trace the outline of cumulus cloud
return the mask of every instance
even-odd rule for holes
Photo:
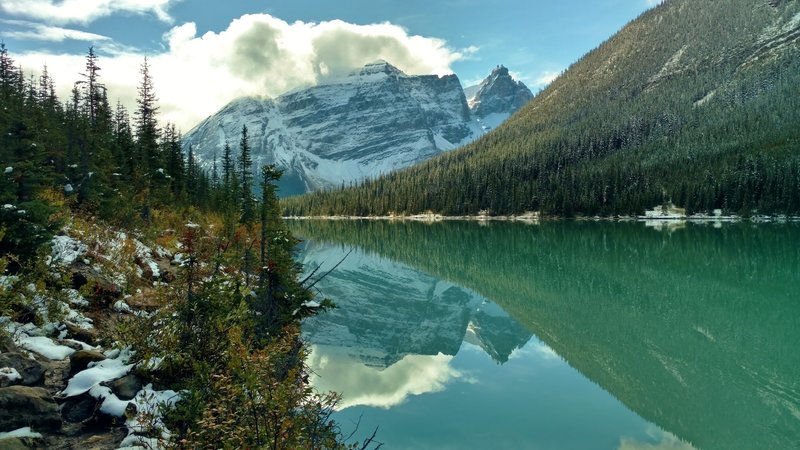
[[[555,80],[560,74],[560,72],[554,71],[545,71],[537,77],[533,79],[533,86],[543,88],[547,86]]]
[[[19,30],[6,31],[2,33],[2,37],[9,38],[56,42],[61,42],[67,40],[71,40],[95,42],[99,42],[110,41],[109,37],[79,30],[63,28],[25,21],[13,20],[0,20],[4,24],[21,27],[25,29]]]
[[[41,20],[48,23],[64,24],[73,23],[88,24],[99,18],[119,13],[152,14],[160,20],[170,23],[172,19],[168,13],[169,6],[178,0],[39,0],[0,0],[0,10],[8,14]]]
[[[235,98],[243,96],[276,96],[295,88],[313,85],[327,78],[343,76],[353,70],[378,59],[386,60],[409,74],[449,74],[452,62],[468,57],[478,50],[473,47],[460,51],[449,48],[445,41],[434,38],[410,35],[402,28],[388,23],[365,25],[356,25],[338,20],[318,23],[295,22],[291,24],[266,14],[246,15],[232,21],[226,30],[198,35],[195,23],[187,23],[174,27],[164,35],[165,51],[149,57],[163,119],[175,123],[185,131]],[[120,97],[125,105],[133,105],[143,55],[130,52],[122,52],[100,60],[102,78],[112,98]],[[16,58],[27,68],[35,70],[46,63],[63,92],[67,92],[81,69],[83,55],[59,55],[29,52]],[[99,44],[95,50],[103,52],[103,46]]]
[[[409,396],[444,390],[447,383],[463,376],[449,365],[453,357],[440,354],[435,356],[417,355],[409,355],[386,369],[380,370],[358,363],[338,349],[316,346],[312,346],[309,364],[313,369],[315,375],[312,381],[315,387],[321,392],[334,391],[343,394],[338,408],[343,409],[359,405],[387,408],[403,403]]]

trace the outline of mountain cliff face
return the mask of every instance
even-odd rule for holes
[[[408,76],[384,60],[368,65],[344,78],[326,82],[310,88],[292,91],[275,99],[245,98],[234,101],[190,131],[185,137],[185,146],[192,145],[195,153],[206,168],[210,168],[216,155],[220,158],[226,141],[235,149],[244,126],[248,126],[253,150],[254,168],[273,162],[286,171],[281,186],[281,195],[286,196],[348,184],[410,166],[473,141],[484,133],[484,128],[473,116],[457,76]],[[502,108],[519,103],[493,98],[494,92],[507,95],[502,89],[491,89],[496,84],[508,85],[505,79],[500,83],[487,83],[480,105],[488,112],[510,115]]]

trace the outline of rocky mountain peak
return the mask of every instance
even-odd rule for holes
[[[405,76],[405,73],[385,60],[378,60],[368,64],[363,67],[355,71],[350,75],[355,76],[360,76],[380,74],[384,74],[394,76]]]
[[[506,66],[498,65],[487,78],[478,85],[466,90],[472,94],[468,99],[469,106],[474,116],[481,122],[485,130],[493,129],[533,98],[533,94],[523,82],[514,80]]]

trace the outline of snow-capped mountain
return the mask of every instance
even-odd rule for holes
[[[490,76],[478,85],[465,88],[470,109],[477,120],[485,131],[493,129],[500,125],[514,113],[532,99],[533,95],[524,83],[514,80],[506,67],[500,65],[493,70]]]
[[[215,157],[220,160],[226,141],[237,154],[242,127],[248,126],[255,171],[263,164],[273,163],[286,170],[279,191],[284,196],[349,184],[409,166],[473,141],[490,129],[474,117],[457,75],[437,76],[409,76],[384,60],[367,65],[343,78],[326,81],[316,86],[292,91],[274,99],[248,97],[235,100],[188,132],[184,140],[186,147],[191,146],[204,167],[210,169]],[[502,104],[517,105],[500,99],[490,100],[497,93],[506,95],[506,90],[492,88],[501,81],[490,82],[491,76],[483,84],[479,105],[491,104],[502,110]]]

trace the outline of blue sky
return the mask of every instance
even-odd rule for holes
[[[239,95],[277,95],[288,89],[314,83],[380,57],[411,73],[456,73],[465,85],[481,80],[498,64],[504,64],[536,92],[558,73],[654,4],[655,0],[341,0],[212,0],[0,0],[0,38],[26,69],[35,72],[46,63],[64,92],[81,71],[80,60],[90,44],[102,55],[101,66],[111,92],[127,104],[133,101],[141,57],[151,56],[165,116],[185,129]]]

